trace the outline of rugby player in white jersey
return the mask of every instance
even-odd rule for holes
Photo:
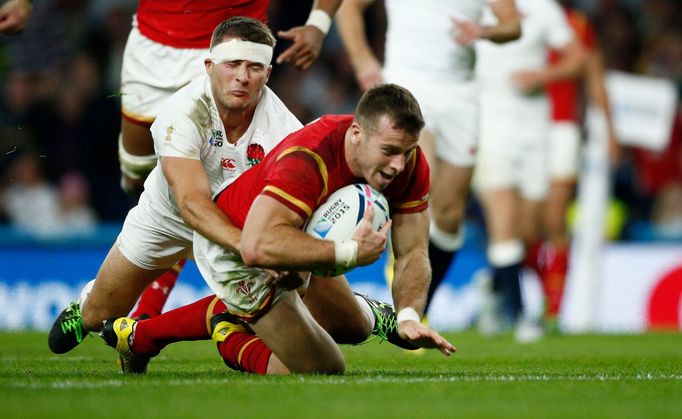
[[[389,0],[385,2],[388,21],[383,72],[364,35],[363,11],[372,0],[345,0],[337,14],[339,30],[360,86],[364,90],[384,81],[399,84],[408,88],[420,103],[426,124],[419,141],[432,169],[431,212],[429,255],[432,268],[432,279],[428,296],[429,303],[435,291],[444,278],[457,250],[462,246],[464,233],[462,225],[478,146],[478,130],[479,118],[478,91],[474,70],[476,59],[474,41],[483,38],[499,44],[518,39],[521,33],[520,20],[513,0],[465,0],[455,1],[423,0],[418,2],[407,0]],[[488,3],[497,20],[489,25],[479,25],[483,8]]]
[[[286,136],[303,126],[266,85],[271,71],[271,60],[275,39],[263,23],[255,19],[239,17],[222,22],[213,33],[209,58],[204,59],[205,74],[178,91],[164,106],[151,129],[156,152],[160,161],[147,178],[138,205],[129,212],[119,236],[100,268],[85,304],[81,306],[76,300],[56,318],[49,339],[49,346],[54,353],[65,353],[80,343],[87,332],[100,330],[104,320],[128,314],[144,288],[181,259],[191,256],[193,230],[198,230],[226,248],[237,249],[240,232],[230,224],[211,199],[220,185],[234,179],[259,160]]]
[[[540,204],[548,190],[547,161],[547,141],[550,122],[550,105],[543,88],[550,82],[576,76],[581,71],[584,55],[558,4],[553,0],[517,0],[517,6],[522,18],[522,37],[516,42],[500,46],[486,41],[477,44],[477,71],[481,92],[481,120],[480,147],[474,183],[480,195],[484,210],[489,238],[488,259],[492,267],[492,280],[495,309],[482,325],[485,333],[493,334],[500,331],[502,327],[516,325],[515,338],[522,342],[535,340],[541,337],[542,330],[537,323],[523,315],[519,275],[525,252],[525,244],[533,242],[539,228]],[[549,67],[547,57],[547,48],[557,49],[560,59]],[[486,12],[483,22],[494,23],[495,18],[492,13]]]

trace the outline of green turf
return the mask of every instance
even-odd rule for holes
[[[346,376],[259,377],[228,371],[222,364],[210,342],[189,342],[170,347],[150,364],[149,373],[144,376],[121,376],[113,360],[115,353],[96,338],[89,339],[69,354],[60,356],[52,355],[46,346],[46,333],[0,333],[0,418],[200,418],[205,417],[250,418],[276,417],[299,418],[385,417],[390,418],[512,417],[533,418],[682,418],[682,334],[654,334],[630,336],[553,336],[537,344],[520,345],[505,337],[495,340],[486,340],[471,332],[448,335],[460,351],[448,359],[432,351],[420,356],[411,355],[386,343],[343,348],[348,360]]]

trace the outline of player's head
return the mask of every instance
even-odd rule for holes
[[[353,122],[348,132],[349,144],[348,152],[349,164],[354,173],[363,177],[375,189],[384,190],[394,178],[404,170],[407,163],[416,151],[419,135],[424,126],[424,122],[418,102],[408,90],[395,84],[385,84],[370,89],[361,98],[356,108]]]
[[[205,65],[211,81],[211,86],[214,98],[219,106],[224,107],[231,111],[240,112],[254,108],[257,104],[264,86],[267,82],[272,68],[270,64],[274,46],[276,41],[269,28],[259,20],[246,17],[233,17],[224,21],[217,26],[213,33],[210,48],[210,56],[205,59]]]

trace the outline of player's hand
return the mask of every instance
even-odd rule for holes
[[[7,35],[16,35],[22,33],[32,10],[32,3],[27,0],[7,0],[0,7],[0,33]]]
[[[480,26],[476,23],[471,21],[462,21],[457,19],[453,17],[451,20],[453,24],[452,33],[456,42],[462,45],[469,45],[482,37],[482,30]]]
[[[287,61],[300,70],[307,70],[319,56],[325,35],[317,27],[310,25],[291,28],[286,31],[279,31],[278,36],[283,39],[294,42],[291,46],[277,57],[276,61],[279,65]]]
[[[446,356],[450,356],[452,353],[456,352],[456,348],[448,341],[437,332],[425,326],[418,322],[411,320],[403,320],[398,325],[398,333],[402,338],[407,340],[417,347],[430,349],[435,348],[437,349]]]
[[[374,55],[363,60],[355,65],[355,76],[362,91],[366,91],[376,86],[384,83],[384,78],[383,78],[381,65]]]
[[[268,285],[272,285],[289,291],[294,290],[300,287],[304,282],[303,278],[296,272],[276,271],[265,269],[268,276],[264,282]]]
[[[523,71],[518,71],[512,74],[512,81],[517,88],[524,94],[530,94],[540,90],[544,86],[545,82],[544,76],[541,71],[529,70]]]
[[[352,237],[358,244],[358,252],[356,262],[357,266],[363,266],[368,265],[378,260],[385,249],[388,241],[388,234],[393,220],[388,220],[379,231],[375,231],[372,226],[372,221],[374,214],[374,208],[371,206],[366,210],[362,220],[358,225]]]

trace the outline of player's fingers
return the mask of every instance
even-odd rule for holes
[[[390,231],[392,224],[392,219],[389,219],[388,221],[383,224],[379,230],[379,233],[381,233],[385,235],[388,235],[389,230]]]
[[[303,44],[295,43],[292,45],[282,53],[281,53],[277,59],[277,63],[281,64],[281,63],[290,61],[298,56]]]

